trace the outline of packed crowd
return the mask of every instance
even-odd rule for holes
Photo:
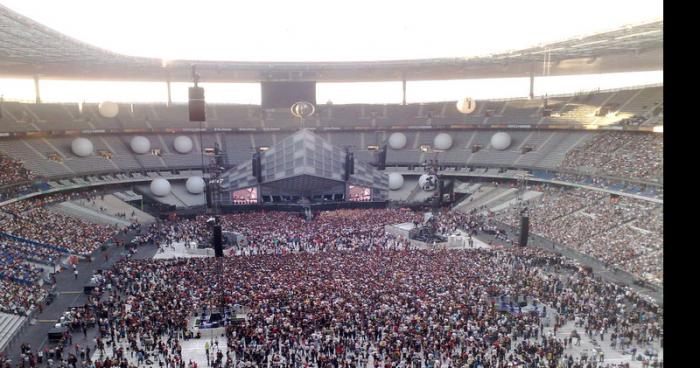
[[[541,198],[528,206],[532,232],[549,239],[587,254],[607,264],[627,271],[654,283],[661,284],[663,280],[663,230],[662,207],[653,203],[626,197],[612,197],[605,193],[583,189],[552,186],[538,186],[532,189],[544,192]],[[511,226],[519,226],[520,215],[516,208],[510,208],[495,215],[497,219]]]
[[[46,293],[39,284],[39,280],[42,275],[43,271],[35,266],[25,263],[21,253],[0,249],[0,312],[22,315],[25,315],[38,301],[42,300]]]
[[[2,312],[20,315],[26,315],[47,295],[47,291],[41,287],[38,283],[27,284],[21,283],[6,279],[0,277],[0,311]]]
[[[69,194],[59,194],[18,201],[7,205],[0,208],[0,231],[22,238],[44,244],[63,248],[72,253],[85,256],[89,255],[96,249],[117,234],[118,230],[116,227],[91,223],[80,219],[63,215],[46,208],[51,204],[95,194],[92,192]],[[55,257],[57,253],[46,247],[35,246],[30,250],[35,254],[44,255],[48,257]]]
[[[22,162],[0,153],[0,186],[2,186],[14,183],[31,180],[36,176],[29,170],[24,167]]]
[[[656,134],[646,134],[614,132],[598,133],[585,143],[568,152],[561,165],[562,168],[591,172],[626,178],[635,178],[655,180],[663,176],[663,136]]]
[[[11,185],[6,187],[0,188],[0,201],[4,201],[24,195],[35,191],[34,187],[30,184],[24,184],[20,185]]]
[[[48,206],[52,204],[61,202],[75,198],[78,198],[89,194],[69,193],[58,193],[42,196],[38,196],[22,200],[19,200],[5,205],[0,208],[0,211],[7,214],[14,215],[19,215],[30,210],[35,208]]]
[[[308,221],[296,214],[280,212],[270,212],[246,213],[230,215],[222,219],[223,228],[242,234],[248,241],[249,245],[260,250],[264,253],[270,253],[282,247],[284,251],[292,251],[302,249],[316,251],[324,251],[338,249],[373,249],[386,247],[399,246],[399,240],[386,235],[384,229],[386,225],[391,224],[422,221],[421,216],[406,209],[370,209],[368,210],[348,210],[326,211],[317,213],[313,221]]]
[[[25,315],[42,301],[47,293],[40,285],[44,271],[37,265],[44,264],[51,269],[53,264],[57,264],[70,253],[86,256],[90,255],[94,250],[112,238],[119,231],[109,226],[98,225],[50,211],[44,207],[54,203],[95,194],[91,192],[76,194],[58,194],[14,202],[0,208],[0,231],[11,236],[0,236],[0,311],[17,314]]]
[[[70,324],[84,330],[94,323],[100,332],[96,342],[99,359],[86,363],[88,367],[131,366],[159,362],[168,367],[194,367],[181,353],[181,342],[195,335],[190,322],[191,316],[218,310],[223,299],[227,306],[244,306],[248,312],[248,321],[227,327],[226,349],[206,351],[213,367],[273,366],[362,367],[369,366],[431,368],[446,367],[613,367],[571,356],[571,340],[542,332],[544,324],[576,323],[588,334],[605,334],[621,349],[663,339],[662,309],[628,288],[602,282],[559,255],[534,248],[463,251],[412,250],[406,241],[384,233],[385,224],[423,221],[423,214],[404,209],[378,209],[374,210],[344,210],[315,213],[313,221],[288,212],[249,212],[220,216],[223,229],[243,235],[248,241],[234,250],[237,256],[222,259],[124,260],[98,278],[99,290],[115,290],[109,297],[91,299],[92,308],[71,313]],[[572,238],[562,231],[557,241],[583,249],[606,231],[587,233],[592,228],[610,228],[625,224],[644,233],[663,231],[661,209],[622,197],[611,202],[601,192],[545,186],[536,188],[546,193],[531,209],[533,231],[546,232],[562,226],[575,233]],[[207,217],[155,223],[135,243],[209,242],[210,233]],[[449,234],[458,229],[486,231],[494,228],[486,214],[437,213],[435,222],[439,234]],[[0,307],[20,314],[44,293],[40,288],[19,301],[12,297],[27,292],[0,280]],[[557,314],[502,313],[498,306],[506,302],[512,306],[521,300],[551,308]],[[22,217],[43,209],[29,207],[8,211],[9,218]],[[607,251],[611,263],[643,259]],[[80,355],[76,346],[76,355],[54,354],[57,363]],[[0,250],[12,259],[15,248],[3,246]],[[585,217],[576,221],[563,220],[574,215]],[[500,213],[495,219],[508,220],[508,214]],[[25,358],[37,359],[29,351]],[[638,269],[649,271],[648,264]],[[642,220],[638,213],[649,214]]]
[[[306,251],[389,249],[407,249],[407,241],[384,232],[386,224],[413,223],[420,226],[425,220],[423,213],[414,212],[408,209],[364,209],[362,210],[347,210],[325,211],[316,213],[313,221],[308,221],[297,213],[272,211],[248,212],[219,216],[223,231],[241,235],[246,241],[233,247],[233,254],[237,255],[282,253]],[[211,236],[211,227],[205,222],[211,217],[201,216],[194,219],[179,219],[175,221],[166,221],[151,225],[146,233],[135,238],[134,242],[140,244],[151,243],[162,244],[162,248],[176,242],[182,242],[189,246],[200,244],[209,244]],[[458,229],[470,233],[475,231],[498,232],[497,227],[486,216],[476,213],[464,214],[459,212],[439,211],[434,215],[436,233],[444,236],[453,235]]]
[[[5,279],[12,279],[27,282],[36,282],[42,273],[41,269],[31,264],[24,262],[24,258],[21,257],[21,253],[13,251],[4,251],[0,250],[0,278]]]
[[[371,363],[375,367],[612,367],[595,358],[595,362],[572,356],[572,340],[542,330],[545,323],[560,327],[567,323],[576,323],[585,333],[602,334],[610,341],[620,342],[620,349],[663,339],[662,310],[627,288],[603,282],[581,271],[577,265],[553,253],[531,248],[465,251],[432,251],[428,250],[299,252],[282,255],[266,254],[218,259],[124,260],[105,273],[104,283],[116,292],[93,303],[98,330],[96,367],[119,366],[135,367],[148,362],[169,367],[194,367],[182,351],[182,343],[195,335],[190,322],[191,317],[202,312],[219,310],[222,298],[227,306],[244,306],[247,311],[247,320],[227,327],[225,345],[218,348],[207,344],[206,353],[212,367],[366,367]],[[505,302],[511,305],[522,299],[552,309],[549,313],[503,313],[499,307]]]
[[[384,233],[384,225],[409,222],[419,222],[423,220],[422,216],[407,209],[367,209],[365,210],[347,210],[327,211],[316,213],[312,221],[308,221],[297,213],[273,211],[248,212],[223,215],[219,217],[223,231],[240,234],[248,241],[244,244],[238,244],[234,251],[238,254],[263,254],[292,252],[301,250],[312,251],[322,251],[340,249],[394,248],[404,248],[406,242]],[[161,244],[169,244],[177,242],[208,244],[211,236],[210,226],[207,222],[209,216],[201,216],[194,219],[183,219],[173,222],[165,222],[151,226],[148,235],[138,238],[138,242],[153,242]]]
[[[533,230],[544,229],[540,231],[546,232],[553,221],[573,213],[604,197],[604,193],[590,190],[560,186],[536,185],[529,188],[530,190],[542,192],[542,196],[537,201],[531,202],[528,206],[530,217],[530,225]],[[497,218],[513,226],[519,223],[519,208],[512,207],[496,214]]]
[[[10,218],[6,217],[0,222],[0,230],[13,235],[45,244],[59,246],[79,255],[88,256],[100,246],[112,238],[118,232],[118,228],[114,226],[91,223],[78,218],[66,216],[40,207],[28,211]]]
[[[0,238],[0,252],[12,255],[18,258],[37,263],[46,263],[48,264],[57,263],[61,258],[66,256],[66,254],[54,248],[39,245],[33,243],[6,238]]]
[[[613,231],[604,233],[597,237],[583,244],[584,251],[610,264],[624,264],[624,269],[656,284],[661,286],[663,278],[663,206],[655,206],[651,209],[642,207],[642,211],[637,219],[629,223],[619,227]],[[619,251],[611,252],[607,249],[603,251],[594,245],[600,243],[608,244]]]

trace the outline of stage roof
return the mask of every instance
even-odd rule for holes
[[[0,5],[0,77],[38,77],[44,79],[157,81],[192,82],[192,66],[194,65],[203,82],[255,82],[271,80],[307,80],[325,82],[460,79],[514,77],[525,77],[531,74],[542,75],[546,64],[549,75],[562,75],[663,70],[663,20],[626,27],[616,30],[515,51],[477,57],[387,61],[349,62],[250,62],[191,60],[164,61],[156,59],[126,56],[95,47],[66,36]]]
[[[318,135],[307,129],[303,129],[281,140],[261,154],[262,178],[262,186],[264,190],[284,191],[302,193],[337,186],[344,187],[345,183],[343,174],[345,170],[346,152],[343,148],[333,145]],[[388,177],[386,173],[358,160],[354,160],[354,173],[349,176],[348,184],[364,186],[386,191],[388,187]],[[257,180],[252,174],[252,160],[242,162],[222,175],[222,182],[221,187],[225,190],[230,191],[257,186]]]

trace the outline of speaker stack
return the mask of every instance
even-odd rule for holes
[[[223,250],[222,233],[222,229],[220,224],[215,224],[213,227],[213,237],[212,242],[215,253],[215,257],[219,257],[217,258],[223,257]]]
[[[262,181],[262,172],[261,157],[261,153],[257,152],[253,154],[252,161],[252,173],[254,177],[256,177],[257,180],[260,184]]]
[[[521,215],[520,224],[519,244],[522,248],[523,247],[527,246],[529,231],[529,217],[526,215]]]
[[[377,165],[376,165],[378,170],[385,170],[386,164],[387,150],[387,146],[383,145],[377,156]]]
[[[204,89],[201,87],[189,87],[189,120],[192,122],[202,122],[206,121],[205,110],[205,106]]]
[[[211,186],[208,179],[205,179],[205,196],[206,200],[207,208],[211,209],[213,206],[213,197],[212,193]]]
[[[349,180],[350,176],[354,174],[354,153],[350,152],[347,152],[346,157],[345,164],[345,168],[344,179],[345,181]]]

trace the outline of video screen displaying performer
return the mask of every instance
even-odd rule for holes
[[[232,200],[234,205],[254,204],[258,203],[257,187],[248,188],[237,190],[232,193]]]
[[[349,193],[348,198],[351,201],[359,202],[366,201],[371,201],[371,188],[351,185],[350,184],[348,192]]]

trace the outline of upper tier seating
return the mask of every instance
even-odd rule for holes
[[[610,92],[594,92],[568,97],[551,97],[547,99],[548,107],[552,109],[552,116],[546,118],[542,116],[544,102],[542,98],[501,101],[477,100],[477,110],[467,116],[458,112],[454,102],[423,103],[403,105],[393,104],[382,105],[360,104],[336,105],[330,104],[319,104],[314,115],[305,119],[305,126],[334,127],[388,127],[398,125],[415,125],[466,124],[470,125],[551,123],[580,125],[593,123],[610,124],[635,115],[646,116],[663,102],[663,87],[648,87]],[[119,104],[119,114],[114,118],[105,118],[100,115],[96,103],[52,103],[30,104],[11,102],[0,103],[0,132],[36,131],[43,130],[158,128],[185,128],[199,125],[189,122],[187,104],[181,103],[166,104],[158,103]],[[291,115],[289,109],[263,109],[254,105],[207,104],[207,121],[202,124],[204,128],[295,128],[299,126],[299,120]],[[608,117],[596,115],[602,110]]]

